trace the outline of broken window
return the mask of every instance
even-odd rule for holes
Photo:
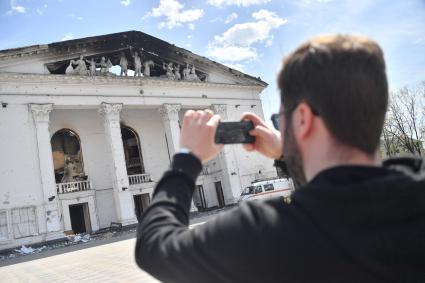
[[[121,126],[121,131],[126,162],[127,172],[128,175],[132,175],[141,174],[145,173],[144,168],[142,156],[140,148],[139,138],[137,134],[134,130],[130,128],[125,126]]]
[[[81,148],[80,144],[80,140],[78,136],[74,131],[67,129],[63,129],[58,131],[52,136],[51,141],[52,150],[55,174],[56,183],[64,183],[69,182],[86,180],[87,178],[84,173],[83,162]]]
[[[12,219],[13,231],[15,238],[21,238],[36,235],[38,234],[38,229],[36,221],[36,212],[35,207],[26,207],[22,208],[12,209]]]
[[[9,233],[7,217],[7,212],[5,211],[1,211],[0,214],[0,241],[4,241],[9,239]]]

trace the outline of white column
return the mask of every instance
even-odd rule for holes
[[[232,145],[226,145],[222,151],[219,155],[219,160],[222,171],[222,182],[223,192],[226,204],[232,203],[236,202],[240,195],[241,184],[240,179],[238,175],[237,162],[235,157],[234,146]],[[223,104],[213,104],[211,108],[215,114],[221,115],[221,120],[223,121],[227,120],[227,105]]]
[[[99,112],[103,117],[104,127],[111,159],[110,169],[113,182],[113,188],[118,221],[124,225],[128,225],[137,222],[134,211],[134,208],[132,196],[129,190],[129,184],[127,172],[123,145],[121,133],[120,120],[120,113],[122,109],[122,104],[116,104],[102,103]]]
[[[158,110],[162,118],[166,136],[167,140],[169,153],[171,158],[178,151],[179,147],[180,134],[179,119],[179,112],[181,108],[181,104],[163,104]]]
[[[36,132],[39,164],[40,168],[41,185],[43,190],[43,195],[46,223],[46,240],[51,240],[63,237],[64,235],[61,226],[58,205],[58,201],[55,178],[51,144],[50,140],[49,125],[50,120],[49,115],[53,108],[53,104],[29,104],[29,109],[31,112],[34,120]]]

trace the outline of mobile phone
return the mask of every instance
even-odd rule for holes
[[[215,144],[227,144],[248,143],[255,143],[255,137],[250,135],[248,132],[254,128],[252,121],[241,121],[239,122],[220,122],[217,128],[215,135]]]

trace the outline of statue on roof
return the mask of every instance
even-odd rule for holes
[[[195,66],[193,64],[190,68],[190,64],[189,66],[188,62],[184,70],[183,71],[183,80],[190,81],[201,81],[197,75],[196,72]]]
[[[127,60],[124,52],[122,52],[121,55],[119,64],[121,68],[120,76],[123,76],[123,73],[126,77],[127,76],[128,66],[128,62]]]
[[[150,77],[150,73],[151,67],[155,66],[154,65],[154,62],[151,60],[149,60],[144,62],[144,68],[143,75],[147,77]]]
[[[173,71],[173,63],[171,62],[167,63],[169,64],[163,63],[163,68],[166,72],[166,75],[165,76],[167,79],[174,80],[175,78]]]
[[[134,57],[134,75],[135,77],[138,76],[140,77],[142,75],[141,70],[142,66],[141,59],[136,51],[135,53],[134,51],[133,59]]]
[[[66,69],[65,74],[68,75],[74,75],[74,68],[72,66],[72,60],[71,60],[67,68]]]
[[[78,60],[70,60],[70,63],[65,72],[65,74],[70,75],[79,75],[84,76],[88,75],[88,72],[85,60],[82,54]],[[74,69],[72,65],[77,65]]]
[[[174,68],[174,74],[175,80],[181,80],[180,67],[180,66],[178,63]]]
[[[186,63],[186,67],[183,70],[183,80],[188,80],[190,73],[190,67],[189,63]]]
[[[194,81],[200,81],[200,80],[196,73],[195,67],[193,64],[192,67],[190,71],[189,78],[189,80]]]
[[[85,60],[89,65],[89,76],[95,76],[96,74],[96,61],[95,63],[93,56],[90,61],[86,60]]]
[[[109,72],[109,70],[112,66],[112,64],[109,58],[107,61],[106,59],[103,55],[101,58],[100,67],[100,71],[101,75],[107,75]]]

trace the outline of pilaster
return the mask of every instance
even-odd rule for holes
[[[112,164],[110,165],[116,209],[118,221],[125,225],[137,222],[136,221],[132,197],[129,191],[129,184],[127,172],[123,145],[121,133],[120,120],[120,114],[123,105],[120,103],[116,103],[112,104],[103,102],[98,111],[103,118],[105,133]]]
[[[180,137],[179,114],[181,108],[181,104],[163,104],[158,110],[162,118],[166,136],[167,140],[169,153],[171,158],[178,150],[179,148]]]
[[[49,127],[50,118],[49,115],[53,108],[53,104],[29,104],[29,109],[33,117],[36,133],[37,144],[40,173],[44,204],[46,224],[46,240],[52,240],[58,238],[63,237],[63,232],[61,228],[58,205],[58,201],[56,187],[52,154],[50,138]]]

